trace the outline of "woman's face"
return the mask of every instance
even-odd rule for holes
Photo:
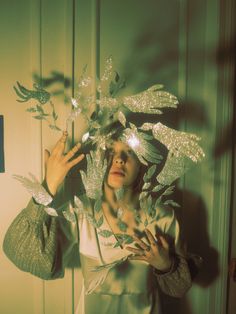
[[[127,187],[131,187],[138,175],[140,168],[140,163],[137,157],[131,148],[126,144],[120,141],[114,141],[109,150],[111,160],[111,164],[107,179],[107,182],[110,187],[117,189],[123,186]]]

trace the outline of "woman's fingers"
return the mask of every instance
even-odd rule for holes
[[[53,156],[58,155],[62,155],[64,151],[65,147],[65,145],[67,138],[68,134],[67,131],[64,131],[63,134],[56,144],[52,151],[52,154]]]
[[[79,156],[68,163],[69,168],[71,168],[78,163],[83,159],[85,155],[83,154],[79,155]]]
[[[167,250],[169,249],[169,244],[166,239],[162,236],[159,236],[159,238],[161,241],[163,248]]]
[[[81,146],[81,143],[76,144],[68,153],[67,153],[63,159],[64,162],[67,162],[68,161],[74,156]]]
[[[138,249],[131,247],[128,246],[124,248],[127,249],[127,250],[139,255],[143,255],[144,251],[143,253],[143,250]]]
[[[130,260],[141,260],[146,261],[146,256],[142,255],[144,256],[138,255],[132,256],[132,255],[127,258]]]
[[[151,232],[147,229],[145,229],[145,232],[149,241],[150,245],[156,245],[156,241],[154,237]]]
[[[133,237],[134,239],[140,247],[144,250],[146,250],[149,246],[146,244],[136,236],[134,235]]]

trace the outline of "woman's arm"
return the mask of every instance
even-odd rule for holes
[[[64,276],[64,270],[62,266],[62,254],[58,224],[58,217],[53,217],[48,215],[43,208],[45,206],[36,203],[33,198],[32,198],[26,208],[22,210],[14,220],[8,229],[3,242],[3,249],[8,258],[19,268],[24,271],[28,272],[45,280],[58,278]]]
[[[173,297],[179,298],[183,297],[186,292],[188,291],[192,284],[191,277],[186,259],[182,256],[178,255],[175,255],[173,259],[172,265],[169,271],[164,273],[159,271],[158,270],[154,268],[154,275],[156,276],[159,287],[163,293]]]
[[[46,206],[57,209],[62,205],[64,207],[68,206],[68,202],[64,202],[63,199],[58,191],[59,187],[64,181],[67,174],[72,167],[77,164],[83,159],[84,155],[80,155],[76,158],[72,159],[74,155],[78,150],[81,145],[77,145],[66,154],[64,155],[65,144],[67,136],[65,131],[61,138],[57,143],[52,151],[51,156],[48,152],[45,164],[46,172],[45,179],[42,185],[44,189],[43,193],[49,193],[52,195],[47,194],[46,200],[54,200],[49,204],[45,204],[45,201],[41,202],[42,191],[36,186],[35,191],[31,191],[33,196],[27,207],[16,217],[10,226],[5,236],[3,247],[4,252],[15,265],[22,270],[33,274],[43,279],[53,279],[64,276],[63,261],[63,254],[64,248],[67,243],[72,244],[70,237],[64,233],[60,219],[65,219],[58,216],[49,216],[44,209]],[[35,199],[39,202],[45,205],[37,203]]]

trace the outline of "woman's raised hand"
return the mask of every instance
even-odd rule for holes
[[[161,235],[157,235],[157,239],[156,237],[155,239],[151,232],[147,229],[145,229],[146,235],[148,239],[150,245],[148,245],[143,241],[136,236],[133,236],[134,239],[139,248],[135,248],[127,246],[126,249],[130,251],[136,255],[134,255],[129,257],[130,260],[142,260],[147,262],[155,268],[160,271],[166,272],[167,271],[171,268],[172,263],[172,259],[170,256],[169,248],[169,244],[166,239],[162,236]]]
[[[82,144],[76,144],[68,153],[64,155],[65,145],[67,139],[68,133],[64,131],[62,136],[55,146],[50,154],[48,150],[45,150],[45,177],[48,188],[51,194],[55,195],[59,186],[63,181],[69,171],[73,166],[77,164],[84,158],[84,154],[81,154],[77,157],[71,160],[71,159],[80,148]]]

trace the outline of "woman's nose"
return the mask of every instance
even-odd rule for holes
[[[124,164],[125,161],[121,158],[121,156],[117,157],[115,159],[115,164]]]
[[[126,158],[125,154],[124,154],[120,153],[122,154],[117,154],[114,158],[115,165],[116,164],[124,164],[126,160]]]

